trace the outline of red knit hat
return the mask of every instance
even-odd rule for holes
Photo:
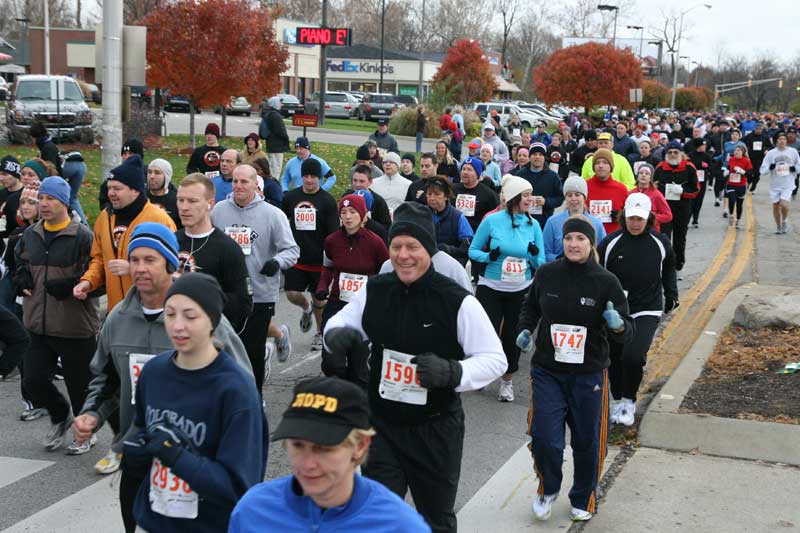
[[[366,217],[367,209],[365,201],[363,197],[355,194],[348,194],[342,198],[339,202],[339,207],[338,209],[340,213],[343,207],[350,207],[354,209],[359,213],[362,220]]]

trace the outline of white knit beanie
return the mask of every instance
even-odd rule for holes
[[[153,167],[159,169],[163,173],[165,177],[164,186],[164,190],[168,190],[171,179],[173,174],[173,170],[171,164],[165,159],[158,158],[153,160],[149,163],[148,168]]]
[[[503,176],[501,184],[501,189],[507,203],[509,202],[515,197],[526,191],[532,191],[532,184],[523,178],[509,174]]]

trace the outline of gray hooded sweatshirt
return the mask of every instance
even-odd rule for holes
[[[91,362],[92,379],[89,385],[87,397],[80,414],[90,414],[98,418],[97,431],[118,406],[121,432],[113,438],[112,449],[117,452],[122,452],[124,439],[132,423],[135,410],[132,403],[131,354],[135,363],[139,356],[154,356],[174,349],[165,329],[163,313],[151,322],[145,318],[136,286],[130,288],[125,297],[108,315],[100,332],[96,351]],[[223,314],[213,336],[222,344],[222,350],[231,355],[242,368],[252,375],[252,368],[243,344]]]
[[[300,254],[300,249],[294,239],[289,222],[282,210],[272,205],[256,195],[246,207],[240,207],[231,197],[214,205],[211,215],[212,224],[227,234],[226,228],[245,227],[250,228],[250,241],[252,245],[249,255],[245,252],[246,266],[251,280],[254,303],[273,303],[278,301],[280,286],[280,275],[266,276],[260,272],[266,262],[275,259],[282,270],[287,270],[296,264]]]

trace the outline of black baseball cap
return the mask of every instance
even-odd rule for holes
[[[300,147],[307,148],[305,149],[309,149],[311,148],[310,143],[307,137],[301,136],[296,138],[295,144],[295,148]]]
[[[352,429],[370,429],[368,400],[365,392],[355,384],[335,377],[320,377],[301,381],[295,386],[293,399],[271,439],[273,441],[291,438],[309,441],[322,446],[334,446],[343,442]]]
[[[381,117],[377,119],[377,124],[380,125],[388,125],[390,119]]]

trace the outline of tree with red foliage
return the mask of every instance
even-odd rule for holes
[[[173,95],[186,95],[198,106],[228,105],[232,95],[250,97],[250,102],[259,102],[261,97],[276,94],[280,89],[279,75],[287,69],[288,50],[277,41],[269,9],[256,7],[244,0],[180,0],[162,6],[148,14],[140,23],[147,27],[148,84],[169,89]],[[191,106],[190,134],[194,140],[194,114]]]
[[[583,106],[587,113],[596,105],[616,105],[622,107],[629,105],[629,89],[642,87],[642,75],[640,63],[629,49],[617,49],[610,44],[590,43],[558,49],[534,70],[534,83],[536,95],[548,105],[559,103],[572,106]]]
[[[497,84],[488,61],[478,41],[470,39],[459,39],[448,49],[447,54],[441,66],[433,77],[433,85],[435,89],[439,85],[444,87],[445,92],[452,94],[455,99],[464,105],[489,99],[497,88]]]

